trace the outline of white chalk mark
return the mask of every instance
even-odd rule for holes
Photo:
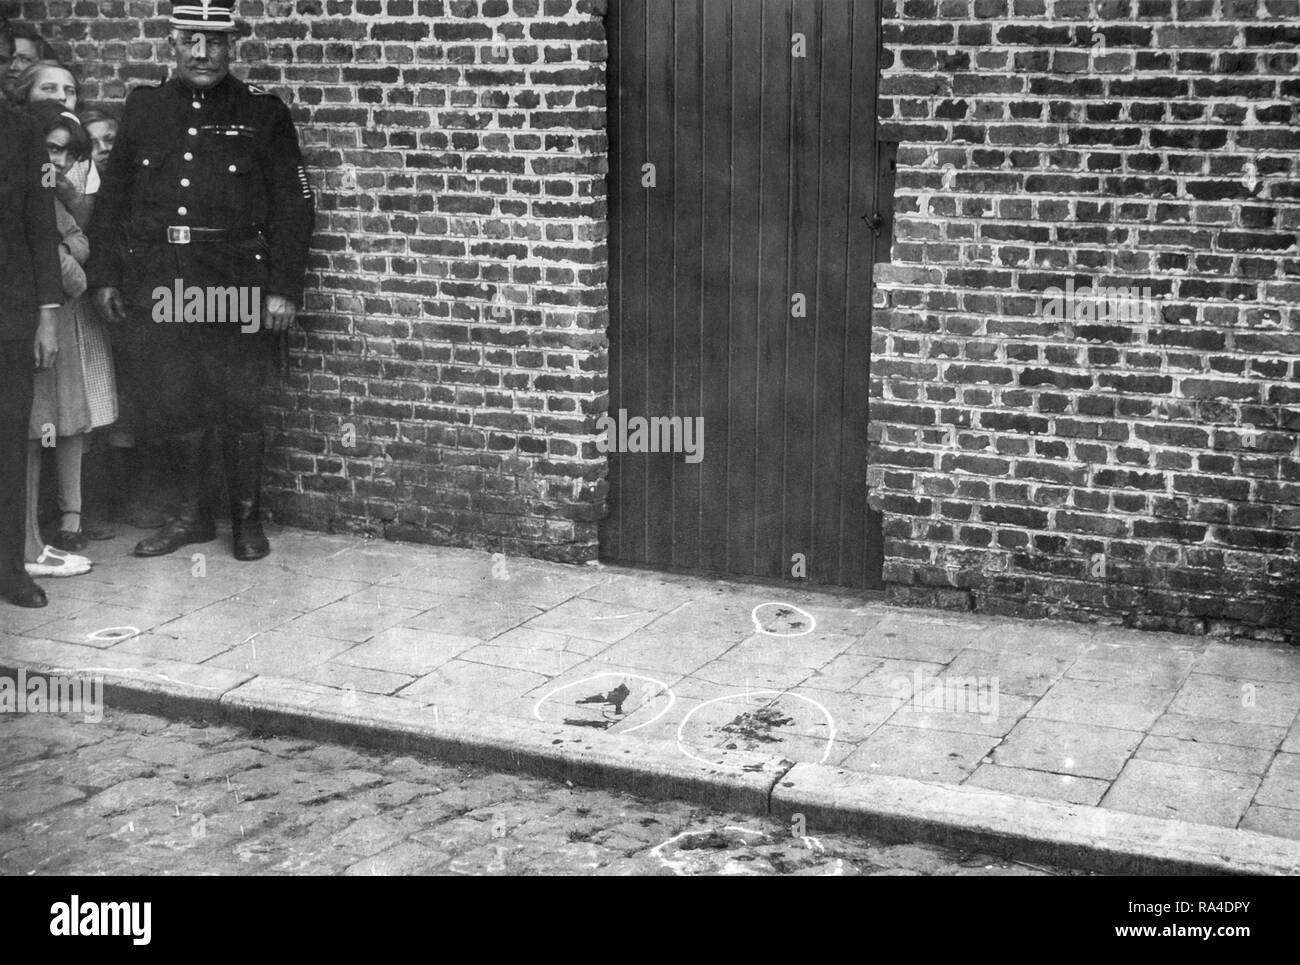
[[[635,679],[650,682],[668,696],[668,702],[660,712],[650,719],[618,733],[625,734],[631,733],[656,721],[666,714],[676,702],[676,695],[665,682],[652,677],[637,674],[608,672],[602,672],[572,683],[557,686],[538,699],[533,708],[533,715],[537,720],[542,721],[540,709],[544,702],[559,692],[581,686],[602,678],[616,677],[622,680]]]
[[[140,635],[141,631],[135,627],[127,626],[115,626],[101,629],[87,635],[86,640],[100,642],[119,642]]]
[[[756,695],[770,695],[795,697],[812,704],[820,710],[827,720],[828,730],[825,749],[821,757],[816,763],[825,763],[830,753],[836,734],[836,728],[833,717],[826,707],[811,697],[787,691],[763,690],[754,690],[747,693],[734,693],[711,699],[703,702],[690,709],[682,719],[677,730],[677,741],[678,749],[689,758],[712,767],[724,767],[735,770],[743,770],[743,766],[705,759],[697,756],[687,749],[683,741],[684,730],[691,717],[698,711],[711,704],[742,697],[747,699]]]
[[[773,601],[760,604],[754,607],[751,613],[751,619],[757,633],[779,637],[799,637],[810,633],[815,629],[816,621],[812,614],[795,605]],[[779,607],[798,612],[807,618],[808,628],[794,633],[779,633],[768,630],[763,625],[758,616],[758,611],[762,608],[768,606]]]
[[[689,876],[686,870],[687,861],[674,861],[663,854],[662,850],[684,838],[702,836],[706,837],[716,832],[712,830],[697,830],[693,831],[684,831],[677,834],[651,849],[648,853],[656,858],[665,866],[671,869],[676,876]],[[728,831],[765,838],[767,832],[736,826],[725,826],[720,830]]]

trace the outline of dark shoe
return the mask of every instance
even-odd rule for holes
[[[209,542],[216,539],[215,524],[209,512],[200,512],[199,516],[191,518],[176,517],[168,521],[155,533],[139,542],[134,549],[134,555],[141,557],[153,557],[167,555],[186,545]]]
[[[264,457],[265,439],[262,432],[248,433],[223,432],[223,451],[231,509],[234,558],[241,561],[254,561],[266,557],[271,550],[261,524],[260,491]]]
[[[260,520],[251,520],[234,524],[233,531],[233,556],[240,561],[256,561],[269,555],[270,551],[269,541],[265,535]]]
[[[45,540],[47,544],[70,553],[79,553],[88,547],[88,540],[83,531],[58,530],[47,534]]]
[[[27,608],[39,608],[44,607],[49,603],[46,594],[30,577],[24,575],[11,586],[0,594],[15,605]]]
[[[155,533],[138,543],[134,551],[136,556],[149,557],[167,555],[186,545],[215,540],[216,532],[211,513],[202,496],[206,481],[209,431],[197,430],[171,438],[168,446],[171,465],[184,495],[179,511]]]

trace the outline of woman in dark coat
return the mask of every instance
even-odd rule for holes
[[[0,100],[0,208],[8,228],[0,233],[0,596],[19,606],[38,607],[46,605],[46,596],[25,571],[24,558],[28,429],[33,397],[34,368],[52,366],[57,349],[55,311],[64,301],[61,277],[53,188],[43,176],[49,159],[42,135],[33,121]]]

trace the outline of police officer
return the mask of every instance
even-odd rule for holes
[[[301,293],[314,217],[312,197],[289,110],[277,97],[229,74],[235,32],[234,0],[189,0],[173,5],[169,43],[176,63],[173,77],[158,86],[136,88],[129,94],[89,228],[92,254],[86,270],[97,308],[113,324],[125,391],[144,432],[164,441],[183,496],[178,514],[134,549],[138,556],[168,555],[184,545],[215,540],[214,519],[204,494],[212,431],[220,433],[231,502],[235,558],[252,561],[266,556],[270,547],[260,524],[260,491],[264,446],[261,395],[275,374],[280,335],[292,325]],[[252,322],[212,307],[254,305],[261,317]]]

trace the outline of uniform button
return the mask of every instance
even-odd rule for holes
[[[184,155],[184,161],[193,161],[193,154],[187,151]]]
[[[142,161],[142,166],[149,166],[150,163],[150,159],[146,158]]]
[[[237,171],[237,166],[232,164],[228,168],[229,172],[234,173]]]
[[[177,209],[178,214],[183,216],[188,213],[186,207],[182,206]]]
[[[199,101],[193,101],[191,106],[195,109],[200,109],[201,105]]]
[[[190,180],[187,178],[183,178],[180,182],[182,187],[190,187]]]
[[[188,129],[188,134],[191,136],[195,136],[197,133],[197,129],[193,127]]]

